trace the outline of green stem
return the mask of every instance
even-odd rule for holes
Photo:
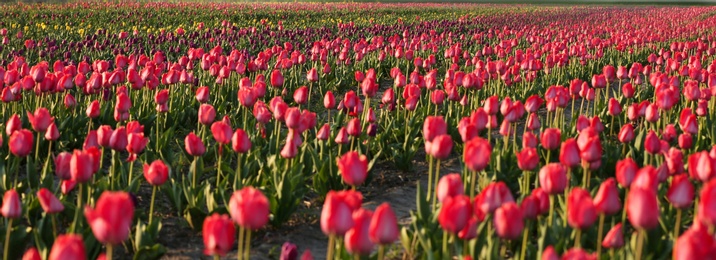
[[[597,246],[597,259],[599,259],[601,255],[602,244],[603,228],[604,224],[605,214],[600,214],[598,231]]]
[[[107,244],[106,246],[106,250],[105,259],[111,260],[112,258],[113,246],[111,244]]]
[[[82,211],[82,200],[83,188],[84,184],[82,183],[78,183],[77,203],[77,207],[76,209],[72,227],[70,233],[78,233],[77,226],[79,225],[78,221],[79,219],[80,211]]]
[[[443,236],[442,245],[443,259],[450,259],[448,249],[448,235],[447,231],[444,231]]]
[[[641,230],[639,230],[637,236],[637,246],[635,254],[635,260],[641,260],[643,244],[644,242],[644,235],[645,231]]]
[[[3,255],[3,259],[10,259],[8,258],[9,248],[9,242],[12,228],[12,224],[13,220],[12,218],[8,220],[8,224],[6,232]]]
[[[326,259],[328,260],[332,260],[333,258],[334,251],[335,247],[335,236],[333,235],[329,235],[329,241],[327,251]]]
[[[221,173],[222,173],[221,164],[222,158],[222,154],[220,151],[218,155],[217,169],[216,184],[215,188],[219,188]],[[221,150],[221,149],[222,148],[218,149]],[[220,143],[219,145],[221,145]]]
[[[251,233],[252,233],[250,229],[246,229],[246,237],[244,251],[244,258],[246,259],[250,259],[250,251],[251,243],[250,245],[251,239]]]
[[[243,250],[244,242],[243,244],[244,236],[244,229],[243,227],[239,227],[238,244],[237,258],[238,260],[242,260],[243,256]]]
[[[432,209],[434,210],[436,206],[437,198],[436,199],[438,181],[440,176],[439,177],[440,171],[440,166],[441,160],[439,159],[438,158],[436,167],[435,169],[434,184],[429,183],[430,186],[431,184],[434,188],[434,191],[432,195]]]
[[[154,209],[154,205],[157,188],[157,186],[153,186],[152,194],[150,203],[149,220],[149,225],[153,224],[152,223],[153,213]]]
[[[581,229],[577,229],[576,231],[575,244],[574,248],[581,248]]]
[[[378,258],[376,259],[380,260],[383,260],[384,258],[384,249],[385,251],[384,245],[380,244],[382,245],[379,245],[378,252]]]
[[[241,153],[237,153],[237,163],[235,176],[234,185],[234,189],[236,190],[241,187],[242,181],[242,172],[241,157]]]
[[[432,191],[432,185],[431,185],[433,177],[433,170],[432,172],[433,166],[433,157],[427,154],[429,167],[428,170],[428,177],[427,194],[426,201],[430,201],[430,200],[432,197],[431,193]]]
[[[194,159],[194,167],[192,169],[192,189],[193,191],[196,187],[196,179],[197,175],[196,170],[197,158],[199,157],[195,156]]]
[[[521,246],[520,260],[524,260],[525,258],[527,242],[527,239],[529,235],[529,221],[528,221],[524,228],[523,234],[522,247]]]
[[[677,208],[676,223],[675,221],[674,230],[674,242],[679,236],[679,232],[681,224],[681,216],[682,210],[679,208]]]
[[[57,236],[57,227],[56,218],[55,214],[51,214],[50,216],[52,224],[53,230],[53,237],[56,238]]]

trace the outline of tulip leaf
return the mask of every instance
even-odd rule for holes
[[[146,246],[142,247],[134,254],[133,259],[137,260],[142,259],[142,260],[147,259],[158,259],[166,253],[166,249],[163,245],[159,244],[155,244],[152,246]]]

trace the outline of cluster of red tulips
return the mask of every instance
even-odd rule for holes
[[[716,205],[716,126],[716,41],[710,29],[716,25],[713,7],[646,7],[642,8],[497,6],[433,4],[317,4],[119,3],[75,4],[18,6],[0,17],[0,108],[5,130],[0,137],[0,185],[4,259],[159,258],[168,251],[162,222],[174,217],[204,239],[203,254],[219,258],[235,251],[237,259],[249,259],[259,231],[281,228],[307,200],[320,201],[320,227],[327,238],[326,259],[394,258],[401,254],[407,259],[550,259],[655,258],[670,254],[676,259],[708,258],[715,250]],[[417,183],[416,206],[403,227],[388,202],[372,210],[364,207],[363,196],[374,178],[376,163],[388,170],[415,171],[425,160],[428,183]],[[284,243],[280,259],[298,259],[297,245]],[[309,260],[321,248],[307,248],[300,257]]]

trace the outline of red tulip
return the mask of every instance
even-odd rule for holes
[[[30,247],[23,255],[22,260],[42,260],[42,256],[41,258],[39,251],[34,247]]]
[[[97,100],[93,100],[87,108],[86,111],[86,115],[90,118],[97,118],[100,114],[100,104]]]
[[[58,213],[64,211],[64,206],[54,194],[45,188],[41,188],[37,193],[37,197],[44,212],[48,214]]]
[[[687,133],[682,133],[684,134],[679,135],[678,140],[679,147],[683,149],[691,149],[693,146],[693,138],[691,134]]]
[[[362,129],[361,128],[361,124],[360,119],[356,118],[352,118],[347,124],[346,127],[346,131],[348,135],[356,137],[360,137]]]
[[[688,169],[690,177],[701,181],[706,182],[713,178],[716,174],[716,160],[710,157],[709,153],[706,151],[702,151],[691,154],[688,159]]]
[[[565,140],[561,145],[559,159],[561,163],[565,166],[572,168],[577,166],[580,164],[581,160],[579,149],[577,142],[572,138]]]
[[[227,253],[232,250],[234,244],[235,234],[235,227],[228,215],[215,213],[204,220],[202,228],[202,235],[205,248],[203,253],[206,255],[223,256]]]
[[[54,160],[55,168],[55,173],[59,178],[64,180],[69,179],[71,178],[70,171],[70,162],[72,155],[71,153],[67,152],[61,152],[61,153],[54,157],[53,162]]]
[[[128,144],[128,137],[127,132],[124,126],[120,126],[112,132],[111,137],[110,135],[109,146],[110,148],[116,151],[125,151]]]
[[[585,229],[591,226],[596,221],[597,215],[597,210],[590,196],[588,191],[578,187],[574,187],[569,193],[567,205],[567,221],[572,228],[579,229]]]
[[[370,222],[369,231],[369,237],[372,242],[376,244],[390,244],[397,240],[399,236],[399,232],[397,220],[395,214],[388,203],[386,202],[377,207]]]
[[[447,197],[452,197],[464,194],[464,190],[462,180],[461,182],[460,174],[452,173],[453,174],[448,174],[442,177],[441,178],[436,189],[436,195],[439,202],[443,202]]]
[[[542,190],[549,194],[553,195],[563,193],[567,185],[567,181],[566,170],[561,164],[557,163],[549,163],[541,168],[539,174],[539,178],[540,186]]]
[[[34,113],[27,112],[28,120],[31,124],[34,131],[40,133],[44,133],[50,125],[54,120],[47,109],[43,107],[39,107],[41,108],[36,109]]]
[[[580,248],[572,248],[563,253],[561,260],[581,260],[583,259],[586,260],[597,260],[596,255],[587,253],[587,252]]]
[[[541,143],[544,148],[548,150],[553,150],[558,148],[561,142],[561,132],[559,129],[555,128],[549,128],[545,129],[541,136]]]
[[[329,139],[330,137],[330,133],[331,129],[329,124],[327,123],[321,127],[316,135],[316,138],[319,140],[325,141]]]
[[[597,193],[594,198],[594,204],[599,214],[611,215],[615,214],[621,210],[622,206],[619,197],[619,193],[616,182],[614,178],[608,178],[607,180],[603,181]]]
[[[716,241],[713,236],[714,235],[709,234],[707,230],[701,229],[690,228],[676,240],[672,256],[674,260],[706,259],[712,258],[715,252],[716,254]]]
[[[491,155],[492,151],[492,147],[488,141],[479,137],[476,137],[466,143],[465,144],[463,156],[464,161],[468,168],[472,171],[481,171],[485,169],[490,160]]]
[[[166,104],[169,99],[169,90],[167,89],[162,89],[156,93],[154,98],[155,102],[156,103],[161,105],[162,104]]]
[[[423,127],[423,135],[426,142],[431,142],[436,137],[442,135],[447,134],[447,125],[442,117],[434,116],[427,116],[424,122]]]
[[[56,141],[60,136],[59,130],[54,122],[52,122],[47,129],[44,136],[48,141]]]
[[[602,242],[602,247],[609,249],[616,249],[620,248],[624,246],[624,237],[622,229],[622,223],[618,223],[613,227],[610,230],[606,235]]]
[[[2,202],[2,207],[0,208],[0,212],[3,217],[11,219],[19,218],[22,214],[22,204],[18,193],[13,189],[5,191]]]
[[[353,209],[350,197],[344,192],[329,191],[326,197],[322,210],[320,224],[321,224],[321,228],[324,234],[331,235],[343,236],[354,224],[352,216]]]
[[[129,194],[125,192],[117,192],[105,191],[100,196],[96,204],[94,209],[88,206],[84,209],[84,214],[94,234],[98,241],[104,244],[118,245],[128,238],[132,222],[135,206]]]
[[[550,202],[550,198],[548,194],[541,189],[543,188],[538,187],[534,189],[533,189],[530,195],[531,196],[537,199],[539,212],[537,214],[541,215],[549,213]]]
[[[209,104],[201,104],[199,110],[198,114],[199,122],[204,125],[209,125],[213,123],[215,119],[216,113],[216,112],[213,106]]]
[[[518,167],[524,171],[530,171],[537,167],[539,163],[539,157],[535,148],[525,148],[516,154]]]
[[[694,198],[694,188],[687,175],[685,174],[680,174],[674,176],[671,183],[667,193],[667,197],[672,205],[677,208],[683,209],[691,206]]]
[[[307,80],[311,82],[317,82],[319,79],[318,74],[316,68],[311,68],[307,73]]]
[[[654,190],[638,187],[632,187],[629,192],[626,199],[627,203],[626,207],[628,219],[633,226],[638,229],[643,230],[653,229],[659,225],[659,217],[660,213],[656,194]]]
[[[57,237],[54,242],[48,258],[48,260],[67,260],[65,259],[83,260],[87,259],[85,250],[84,241],[80,235],[72,234],[62,234]]]
[[[484,218],[482,220],[478,217],[474,215],[468,220],[468,222],[465,226],[458,234],[458,238],[465,241],[473,239],[478,236],[477,235],[477,229],[478,225]]]
[[[482,190],[480,194],[476,196],[475,201],[475,212],[480,212],[484,214],[492,214],[498,208],[505,203],[514,202],[514,198],[505,183],[501,182],[492,182]]]
[[[244,153],[248,152],[251,148],[252,144],[248,136],[244,130],[240,129],[237,128],[233,135],[231,140],[232,142],[232,148],[235,152],[240,153]]]
[[[270,77],[270,82],[273,87],[280,88],[284,83],[284,77],[279,69],[274,69],[271,74]]]
[[[143,164],[143,173],[145,178],[149,184],[155,186],[159,186],[166,182],[168,178],[169,172],[169,168],[165,165],[163,161],[159,160],[155,160],[150,164]]]
[[[6,129],[6,134],[7,136],[11,136],[15,131],[23,129],[22,128],[22,122],[20,118],[17,114],[14,114],[7,119],[5,131]]]
[[[616,167],[616,178],[619,183],[622,187],[630,187],[636,175],[638,168],[637,164],[633,160],[632,158],[628,157],[618,161]]]
[[[195,99],[200,103],[207,103],[209,99],[210,95],[210,91],[208,87],[206,86],[202,86],[197,89],[195,95]]]
[[[32,151],[34,141],[33,140],[33,134],[29,130],[23,129],[15,131],[10,135],[8,145],[11,153],[18,157],[24,157],[30,154]]]
[[[703,186],[700,192],[699,196],[699,200],[698,204],[697,209],[698,216],[702,223],[710,227],[716,226],[716,203],[714,203],[716,200],[716,180],[710,180]]]
[[[539,116],[535,113],[530,113],[527,120],[526,125],[527,129],[533,131],[538,129],[541,127],[541,123],[539,120]]]
[[[374,246],[374,245],[369,236],[371,220],[373,213],[368,210],[362,208],[353,212],[352,216],[354,225],[351,229],[346,232],[345,237],[345,245],[346,249],[350,254],[357,255],[365,255],[370,254]]]
[[[453,144],[451,136],[447,134],[443,134],[436,137],[431,141],[426,141],[426,153],[439,160],[443,160],[448,158],[452,150]]]
[[[493,220],[494,227],[497,234],[500,238],[510,240],[515,240],[520,237],[524,228],[524,224],[523,215],[519,207],[513,202],[509,202],[504,204],[496,210]]]
[[[456,234],[464,228],[470,218],[472,211],[470,200],[465,194],[452,197],[448,197],[443,201],[438,218],[438,221],[443,229],[447,232],[454,234]]]
[[[538,141],[534,133],[530,132],[525,132],[522,137],[522,147],[525,148],[537,148]]]
[[[324,101],[323,99],[324,105],[324,107],[327,109],[335,109],[336,105],[336,103],[334,95],[332,91],[327,91],[325,95],[324,96]]]
[[[559,260],[560,258],[559,256],[552,245],[549,245],[543,252],[541,258],[541,260]]]
[[[64,104],[66,108],[70,109],[74,108],[77,104],[77,102],[73,95],[72,95],[69,93],[67,93],[64,98],[63,101]]]
[[[145,148],[150,139],[146,138],[145,138],[143,133],[132,133],[128,135],[128,142],[126,148],[127,151],[131,154],[130,157],[131,158],[142,152]]]
[[[101,125],[97,130],[97,141],[100,146],[105,147],[109,147],[110,145],[110,139],[114,131],[111,126],[107,125]]]
[[[357,186],[363,183],[363,182],[367,176],[368,168],[368,163],[366,155],[361,155],[354,151],[351,151],[346,153],[337,159],[337,166],[346,184],[353,186]]]
[[[308,87],[304,86],[302,86],[295,90],[293,96],[294,101],[298,104],[306,104],[306,103],[308,99],[309,91]]]
[[[121,93],[118,93],[116,101],[115,110],[121,112],[128,112],[132,105],[131,100],[127,95],[127,94],[123,92],[119,92]]]
[[[189,155],[194,156],[202,156],[205,152],[205,147],[203,143],[200,138],[196,136],[192,131],[191,133],[190,133],[186,136],[185,141],[185,149]]]
[[[85,151],[74,150],[71,158],[69,163],[70,173],[71,178],[74,182],[81,183],[85,183],[89,181],[92,176],[94,172],[93,163],[91,155]]]
[[[229,211],[233,220],[240,226],[252,230],[256,230],[265,226],[269,219],[269,201],[260,191],[252,187],[244,187],[244,188],[233,193],[229,203]]]
[[[657,154],[661,149],[661,145],[660,140],[656,134],[653,130],[650,130],[646,136],[644,143],[644,147],[647,152],[651,154]]]
[[[634,128],[630,123],[623,125],[618,135],[618,140],[622,143],[627,143],[631,142],[634,138]]]
[[[216,121],[218,122],[214,122],[211,126],[211,131],[213,136],[217,143],[224,145],[231,143],[232,133],[233,135],[232,130],[230,125],[225,122],[221,121]]]
[[[533,220],[537,218],[540,212],[540,203],[539,198],[533,195],[527,195],[522,201],[520,205],[520,209],[523,214],[524,218]]]

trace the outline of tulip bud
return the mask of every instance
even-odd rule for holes
[[[397,240],[399,236],[398,224],[395,214],[388,203],[384,203],[377,207],[372,217],[369,228],[369,237],[372,242],[376,244],[390,244]]]
[[[460,195],[453,197],[448,197],[442,202],[442,206],[438,217],[438,221],[443,229],[447,232],[454,234],[456,234],[462,230],[467,223],[472,213],[472,209],[469,198],[465,195]]]
[[[265,226],[269,219],[269,200],[258,190],[250,186],[234,192],[229,202],[229,211],[233,220],[240,226],[252,230],[256,230]]]
[[[609,178],[602,183],[594,199],[594,204],[596,207],[598,213],[601,214],[610,215],[615,214],[621,210],[622,206],[619,197],[619,193],[617,188],[615,178]]]
[[[22,204],[18,193],[13,189],[5,191],[2,202],[2,207],[0,208],[0,212],[3,217],[11,219],[19,218],[22,214]]]
[[[632,187],[629,192],[626,199],[627,203],[626,208],[629,221],[636,229],[643,230],[653,229],[659,225],[659,219],[660,213],[658,205],[657,196],[654,190],[640,187]]]
[[[203,253],[206,255],[223,256],[227,253],[232,250],[234,244],[235,234],[235,227],[228,215],[215,213],[204,220],[202,228],[202,235],[205,248]]]
[[[498,236],[503,239],[511,240],[515,240],[520,237],[524,228],[524,224],[523,215],[519,207],[513,202],[509,202],[504,204],[499,208],[495,212],[493,220],[495,230]]]
[[[557,163],[549,163],[541,168],[539,174],[539,178],[540,186],[542,190],[549,194],[553,195],[563,193],[567,185],[566,181],[566,170],[561,164]]]
[[[44,212],[48,214],[52,214],[61,212],[64,210],[64,206],[54,194],[45,188],[41,188],[37,193],[37,197]]]
[[[135,206],[133,201],[129,194],[125,192],[115,192],[105,191],[99,196],[94,209],[87,205],[84,211],[84,215],[92,230],[94,235],[100,243],[114,245],[118,245],[128,238],[133,218]]]
[[[337,166],[346,184],[353,186],[358,186],[363,183],[363,182],[367,176],[368,168],[368,163],[366,155],[361,155],[354,151],[352,151],[343,155],[337,159]]]
[[[597,214],[597,210],[588,192],[582,188],[576,187],[569,192],[567,207],[567,219],[570,226],[576,229],[585,229],[591,226],[596,220]]]
[[[149,184],[155,186],[159,186],[166,182],[168,178],[169,174],[169,168],[165,165],[163,161],[159,160],[156,160],[150,164],[143,164],[143,173],[145,178]]]
[[[201,139],[198,137],[192,132],[186,136],[185,141],[185,149],[189,155],[194,156],[202,156],[205,152],[205,147]]]
[[[54,242],[48,258],[48,260],[61,260],[70,259],[83,260],[87,259],[84,245],[84,241],[80,235],[72,234],[62,234],[57,237]]]

